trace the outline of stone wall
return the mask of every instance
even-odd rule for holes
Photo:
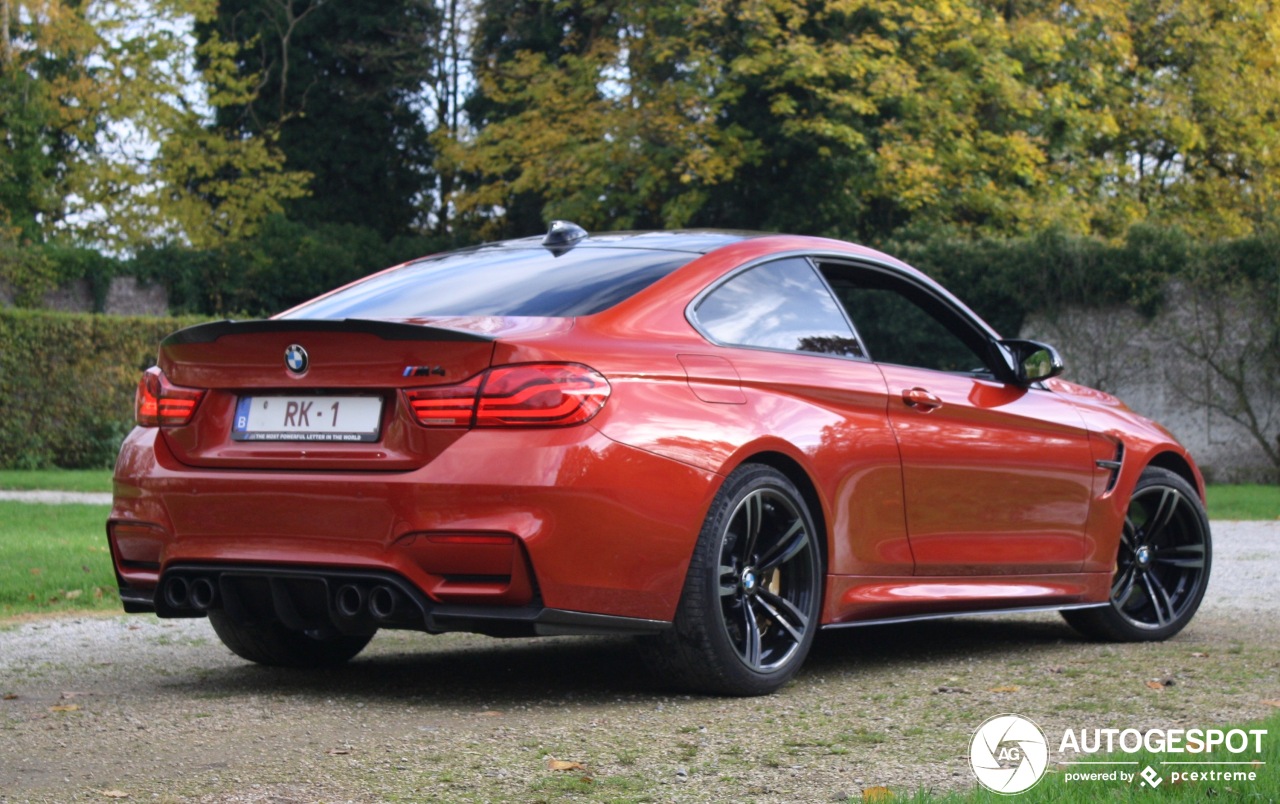
[[[106,295],[102,312],[110,314],[167,316],[169,312],[168,297],[165,288],[158,284],[145,284],[133,277],[113,277]],[[95,312],[94,299],[88,281],[81,279],[48,293],[44,298],[45,309],[67,312]],[[0,306],[9,307],[14,303],[11,289],[4,283],[0,281]]]

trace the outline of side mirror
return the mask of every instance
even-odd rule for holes
[[[1027,385],[1060,375],[1064,369],[1064,363],[1058,351],[1050,345],[1030,340],[1011,339],[999,341],[1012,358],[1012,367],[1019,384]]]

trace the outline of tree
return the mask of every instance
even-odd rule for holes
[[[289,218],[308,223],[349,223],[369,227],[387,238],[407,232],[424,219],[419,207],[432,205],[434,151],[423,116],[422,94],[438,68],[441,14],[429,0],[225,0],[218,5],[217,16],[197,29],[202,42],[236,42],[235,62],[241,79],[259,78],[257,90],[248,102],[223,104],[217,115],[218,129],[230,137],[276,136],[290,167],[312,174],[311,195],[293,199],[285,206]]]
[[[1117,3],[1107,35],[1125,46],[1123,57],[1109,74],[1115,85],[1109,95],[1115,127],[1097,132],[1091,155],[1103,161],[1116,202],[1132,205],[1132,216],[1181,227],[1198,236],[1237,237],[1256,231],[1275,215],[1280,175],[1280,67],[1276,57],[1276,33],[1280,28],[1280,8],[1263,0],[1157,0]]]
[[[543,217],[569,218],[591,228],[676,227],[689,223],[704,202],[708,188],[729,177],[748,153],[735,128],[719,126],[719,113],[733,91],[715,84],[716,57],[697,38],[682,35],[698,12],[696,3],[596,2],[585,0],[543,9],[532,3],[490,2],[482,11],[476,69],[477,94],[469,105],[478,127],[452,155],[461,168],[479,178],[464,204],[499,215],[504,210],[526,208],[532,199]],[[503,27],[514,21],[527,25],[524,32]]]
[[[728,225],[880,239],[899,232],[953,226],[972,236],[1011,236],[1057,227],[1116,239],[1144,219],[1214,237],[1247,234],[1273,213],[1280,154],[1280,77],[1272,43],[1280,14],[1263,0],[1099,0],[1071,3],[1036,0],[677,0],[656,6],[619,0],[548,3],[490,0],[481,5],[476,39],[477,91],[469,105],[475,127],[457,147],[474,180],[472,204],[511,217],[574,215],[619,225],[679,224]]]
[[[1046,16],[1035,26],[1001,16],[981,3],[784,0],[715,0],[696,4],[558,3],[597,23],[585,31],[570,20],[530,14],[505,17],[528,25],[523,34],[481,37],[480,92],[492,117],[469,145],[471,164],[483,179],[477,197],[497,207],[530,192],[543,198],[546,216],[570,214],[626,223],[733,225],[824,233],[885,234],[913,221],[955,221],[981,232],[1026,231],[1054,220],[1081,219],[1080,202],[1052,155],[1068,148],[1082,126],[1088,88],[1056,78],[1075,38],[1052,35],[1056,20]],[[511,2],[489,4],[490,13],[508,14]],[[1032,50],[1043,61],[1028,70]],[[481,22],[481,32],[502,26]]]
[[[73,87],[83,86],[86,71],[73,54],[92,46],[92,32],[70,11],[57,4],[24,3],[19,0],[0,0],[0,224],[6,237],[38,242],[65,214],[62,197],[68,173],[78,153],[92,147],[92,133],[74,101]],[[60,107],[60,101],[73,101]]]
[[[167,237],[201,246],[250,233],[266,215],[279,211],[281,200],[303,194],[306,176],[283,168],[283,158],[268,137],[231,139],[211,135],[204,127],[209,107],[243,100],[253,94],[253,81],[228,72],[230,48],[217,39],[200,46],[200,65],[183,31],[192,19],[204,19],[212,12],[213,0],[159,0],[139,5],[93,0],[11,0],[0,7],[5,35],[0,56],[0,82],[5,90],[0,101],[0,129],[5,150],[0,176],[0,202],[14,226],[34,241],[63,231],[88,241],[124,249]]]

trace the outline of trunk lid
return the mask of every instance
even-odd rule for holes
[[[163,428],[163,438],[177,460],[187,465],[214,468],[405,471],[424,465],[467,431],[465,427],[425,429],[416,422],[403,397],[402,389],[458,384],[490,367],[499,335],[553,331],[572,325],[567,319],[524,320],[481,318],[399,321],[275,319],[203,324],[174,333],[160,344],[159,365],[171,384],[207,390],[190,424]],[[360,433],[341,432],[361,416]],[[246,412],[261,409],[251,420]]]

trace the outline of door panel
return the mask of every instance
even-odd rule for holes
[[[900,366],[881,365],[890,393],[889,416],[901,452],[908,531],[917,575],[980,575],[1079,571],[1084,557],[1084,529],[1094,472],[1087,430],[1073,406],[1046,390],[1026,389],[985,379]]]
[[[826,263],[821,269],[871,357],[885,376],[889,402],[888,413],[902,461],[907,528],[917,576],[1052,573],[1078,571],[1084,560],[1084,530],[1094,473],[1087,429],[1074,407],[1049,391],[1009,384],[1011,373],[992,331],[924,277],[877,266]]]

